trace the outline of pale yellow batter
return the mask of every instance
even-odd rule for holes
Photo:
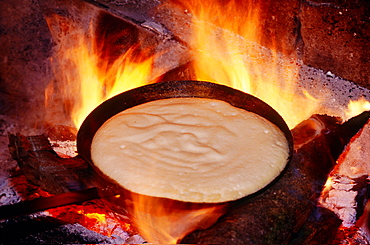
[[[284,135],[274,124],[255,114],[235,107],[223,101],[197,98],[175,98],[154,101],[130,108],[116,115],[107,121],[97,132],[92,142],[91,153],[94,164],[105,174],[116,181],[123,187],[131,191],[146,195],[173,199],[190,202],[223,202],[238,199],[260,190],[278,176],[285,167],[289,153],[288,143]]]

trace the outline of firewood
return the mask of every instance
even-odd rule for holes
[[[87,163],[81,157],[67,158],[60,158],[53,149],[47,137],[42,135],[25,137],[21,135],[9,135],[10,149],[12,156],[17,162],[23,173],[29,181],[35,185],[40,186],[43,190],[53,194],[62,194],[70,191],[81,190],[87,188],[96,186],[96,182],[93,177],[92,171]]]
[[[48,131],[48,138],[51,140],[68,141],[76,141],[77,129],[73,127],[69,127],[64,125],[53,125]]]
[[[335,213],[330,210],[320,206],[316,206],[312,212],[298,232],[293,234],[292,239],[288,242],[291,244],[326,244],[331,241],[335,238],[338,230],[342,222]]]
[[[292,131],[295,147],[292,161],[280,178],[269,186],[258,193],[235,202],[230,211],[215,224],[206,230],[196,231],[186,236],[181,242],[186,243],[209,244],[273,244],[288,243],[306,221],[314,209],[318,198],[329,173],[335,164],[335,161],[351,138],[364,124],[369,117],[369,114],[363,114],[341,125],[337,118],[320,115],[315,115],[296,126]],[[325,242],[324,237],[321,233],[321,241]],[[327,240],[333,237],[328,235]]]
[[[9,135],[9,147],[12,157],[17,161],[22,173],[31,184],[39,187],[50,195],[58,195],[57,200],[63,197],[64,193],[70,193],[76,197],[76,203],[80,203],[84,196],[95,189],[100,193],[91,195],[85,200],[101,197],[105,197],[102,200],[108,211],[112,209],[116,212],[121,213],[127,212],[122,206],[115,205],[115,203],[122,203],[121,199],[116,201],[115,194],[122,192],[122,188],[114,186],[107,181],[100,175],[95,173],[91,166],[79,156],[66,158],[60,157],[53,149],[47,137],[43,135],[27,136],[19,135]],[[25,208],[25,210],[19,212],[19,216],[30,212],[33,208],[29,209]],[[40,204],[39,210],[46,210]],[[42,203],[42,200],[35,200],[33,201]],[[11,211],[16,215],[16,210]],[[45,206],[52,207],[46,203]],[[21,206],[27,205],[20,203]]]
[[[346,147],[338,159],[337,164],[330,174],[330,182],[328,182],[319,201],[320,205],[329,209],[336,213],[343,222],[340,231],[336,238],[336,243],[340,244],[346,234],[350,237],[361,237],[361,233],[363,229],[368,229],[368,215],[368,211],[365,207],[368,202],[369,196],[370,150],[370,121],[368,121],[364,127],[354,136],[352,137],[350,142]]]
[[[335,163],[336,159],[342,151],[344,146],[355,133],[363,126],[369,117],[367,113],[340,125],[338,118],[316,115],[305,121],[292,130],[296,144],[292,161],[280,177],[267,187],[255,194],[234,202],[230,203],[231,208],[225,216],[208,229],[194,232],[190,234],[181,241],[184,243],[281,243],[288,242],[292,236],[306,221],[316,204],[316,200],[320,193],[329,172]],[[90,187],[97,186],[106,190],[116,188],[106,183],[100,175],[95,173],[83,159],[78,156],[73,158],[62,158],[56,154],[45,136],[38,136],[26,137],[19,135],[10,135],[10,150],[28,180],[53,194],[58,194]]]

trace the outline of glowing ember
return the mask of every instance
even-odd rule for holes
[[[77,223],[82,225],[88,229],[109,237],[119,237],[125,240],[128,238],[130,233],[133,233],[130,223],[131,221],[127,217],[112,212],[101,206],[103,204],[98,201],[97,203],[86,203],[83,205],[71,205],[48,210],[48,212],[51,216],[68,223]]]
[[[78,213],[83,214],[87,217],[94,220],[94,222],[105,223],[106,223],[106,216],[105,214],[93,213],[86,213],[84,214],[83,211],[79,210]]]

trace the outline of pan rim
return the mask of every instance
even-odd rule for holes
[[[214,99],[224,101],[234,106],[254,113],[266,119],[278,127],[284,134],[288,143],[289,149],[287,164],[288,165],[292,157],[293,151],[293,141],[291,132],[281,115],[265,102],[252,95],[236,89],[223,85],[211,82],[191,80],[185,80],[183,81],[170,81],[153,83],[132,89],[119,94],[105,101],[98,106],[86,117],[78,131],[77,138],[77,149],[78,155],[91,165],[94,166],[91,156],[91,146],[94,135],[107,120],[119,113],[129,108],[152,101],[173,98],[203,98]]]

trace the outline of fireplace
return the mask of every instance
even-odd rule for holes
[[[17,4],[7,2],[1,3],[4,17],[1,23],[1,39],[5,47],[1,54],[3,64],[1,70],[1,129],[2,133],[1,176],[3,180],[0,204],[5,205],[52,195],[26,179],[8,152],[8,134],[21,134],[26,136],[47,134],[58,154],[74,156],[76,128],[70,115],[76,102],[74,85],[63,94],[63,81],[72,76],[81,76],[75,66],[69,74],[63,73],[75,63],[71,59],[60,62],[57,58],[65,58],[68,48],[77,46],[81,33],[86,39],[94,37],[87,46],[93,47],[97,43],[99,66],[114,67],[121,54],[128,52],[130,57],[152,58],[153,68],[144,81],[127,85],[122,91],[155,81],[187,80],[191,79],[215,81],[224,76],[231,80],[230,75],[220,72],[199,75],[199,69],[208,70],[206,66],[194,67],[194,63],[208,64],[209,60],[199,61],[193,57],[217,57],[214,64],[225,63],[229,65],[226,69],[234,68],[241,73],[243,69],[233,65],[243,61],[252,81],[249,87],[256,95],[275,107],[292,128],[314,114],[326,114],[346,120],[369,108],[363,107],[351,114],[348,105],[350,101],[362,101],[365,106],[369,96],[369,52],[366,48],[369,42],[369,4],[365,2],[311,1],[299,0],[288,3],[281,1],[251,1],[240,7],[240,13],[228,12],[226,17],[241,20],[257,21],[252,27],[252,35],[243,36],[230,26],[213,28],[224,21],[213,5],[214,14],[206,21],[199,19],[193,20],[196,9],[191,9],[190,3],[179,1],[36,1],[23,1]],[[11,240],[32,243],[36,234],[44,232],[38,240],[65,236],[65,230],[69,230],[68,236],[73,240],[60,240],[64,242],[95,243],[140,243],[144,241],[137,232],[128,227],[130,223],[129,218],[121,216],[117,218],[113,208],[108,219],[115,228],[106,228],[110,234],[95,230],[89,223],[75,217],[68,219],[67,223],[61,218],[32,215],[8,221],[4,227],[9,234],[23,227],[35,226],[34,230],[23,233],[21,240]],[[285,97],[281,91],[277,92],[268,81],[273,81],[286,90],[291,84],[281,84],[283,80],[294,84],[299,97]],[[192,37],[194,22],[212,37],[204,44],[198,44],[199,54],[192,45],[205,37]],[[357,192],[365,192],[367,180],[359,178],[357,184]],[[264,89],[279,95],[277,102],[262,93]],[[240,45],[243,49],[231,49],[224,53],[214,48],[218,44],[226,49]],[[285,111],[278,106],[293,100],[294,107]],[[87,213],[99,213],[95,206],[110,206],[99,201],[91,203],[95,210]],[[105,79],[104,94],[112,86],[110,79]],[[354,180],[339,180],[334,176],[331,180],[338,185]],[[225,8],[231,7],[232,1],[214,1],[222,3]],[[231,82],[226,85],[242,89],[247,88]],[[234,61],[228,60],[231,53],[241,59]],[[70,206],[64,215],[69,213],[79,216]],[[73,218],[80,221],[80,225],[68,223]],[[343,219],[347,222],[345,209],[341,209]],[[334,187],[327,187],[326,198]],[[55,232],[48,230],[45,226],[55,227]],[[347,224],[347,229],[354,229],[352,224]],[[355,223],[361,217],[356,217],[351,222]],[[135,64],[143,63],[139,60],[133,60]],[[362,241],[369,241],[365,234]],[[67,144],[63,149],[55,147]],[[96,223],[97,217],[89,217]],[[257,80],[262,86],[254,85]],[[71,51],[78,54],[80,49]],[[366,195],[362,193],[363,203]],[[303,110],[307,114],[299,115]],[[94,109],[98,104],[87,110]],[[90,207],[85,203],[86,210]]]

